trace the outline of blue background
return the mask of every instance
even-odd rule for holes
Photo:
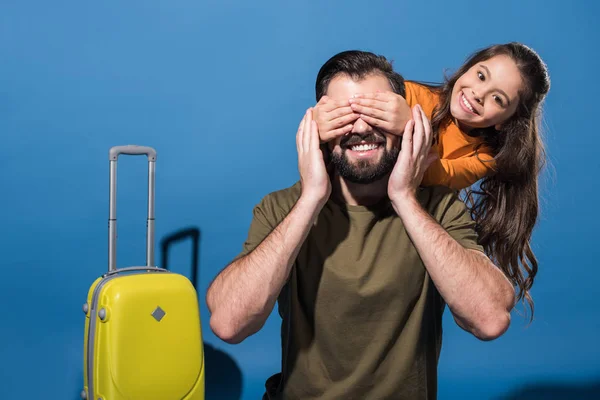
[[[533,243],[541,265],[533,291],[537,317],[532,325],[515,313],[510,331],[496,341],[483,343],[456,327],[446,312],[444,345],[440,363],[440,399],[493,399],[529,384],[600,385],[600,323],[597,290],[599,248],[596,242],[599,162],[596,153],[595,105],[598,91],[598,2],[586,1],[433,1],[255,2],[233,1],[18,1],[0,0],[0,170],[2,226],[0,233],[0,399],[77,399],[82,383],[83,304],[89,284],[107,268],[108,148],[131,143],[154,146],[158,151],[156,217],[157,241],[181,228],[196,227],[201,230],[199,294],[206,343],[230,355],[243,373],[243,399],[261,398],[265,378],[279,369],[279,319],[273,314],[262,331],[235,347],[219,341],[209,329],[204,295],[209,282],[240,250],[250,222],[252,207],[267,193],[293,184],[298,177],[294,133],[305,109],[314,104],[314,82],[319,67],[332,55],[347,48],[369,50],[387,56],[406,78],[439,82],[445,70],[457,69],[469,53],[489,44],[517,40],[536,48],[548,64],[553,84],[546,103],[544,128],[550,164],[541,182],[542,212]],[[146,164],[141,157],[120,158],[118,202],[119,231],[118,266],[144,263]],[[189,274],[189,243],[180,242],[171,248],[171,269]]]

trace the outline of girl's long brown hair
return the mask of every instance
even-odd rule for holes
[[[452,90],[457,80],[474,65],[497,55],[509,55],[520,70],[524,84],[519,93],[519,104],[514,115],[497,130],[493,127],[472,130],[469,134],[483,137],[485,144],[494,150],[494,173],[482,179],[478,188],[472,187],[466,190],[465,201],[475,221],[480,243],[493,261],[506,274],[517,290],[517,301],[526,300],[531,309],[531,319],[533,319],[534,306],[530,291],[538,270],[538,263],[531,246],[531,236],[539,214],[538,177],[545,163],[545,152],[539,131],[542,103],[551,85],[545,64],[532,49],[519,43],[510,43],[491,46],[479,51],[468,58],[464,65],[440,86],[426,85],[440,94],[440,100],[432,116],[432,129],[437,133],[453,121],[450,106]]]

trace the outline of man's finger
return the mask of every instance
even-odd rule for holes
[[[296,140],[297,150],[299,154],[302,153],[303,133],[303,128],[306,117],[306,112],[300,123],[298,127],[296,138]]]
[[[413,149],[413,138],[414,122],[412,119],[407,122],[402,138],[402,142],[401,153],[408,155],[410,157],[412,157]]]
[[[319,138],[319,134],[317,125],[316,121],[312,120],[311,121],[310,126],[309,143],[310,151],[313,152],[319,151],[319,147],[320,143]]]
[[[309,148],[310,130],[310,125],[312,120],[312,110],[313,109],[309,108],[306,113],[306,116],[304,121],[303,132],[303,142],[302,140],[303,153],[305,153],[309,151],[310,147]]]
[[[420,112],[416,105],[413,109],[414,130],[413,133],[413,154],[417,155],[421,153],[424,137],[424,130],[423,123]]]
[[[425,142],[425,143],[427,147],[426,151],[428,151],[432,143],[432,130],[430,122],[425,113],[420,105],[418,105],[422,120],[424,128]]]

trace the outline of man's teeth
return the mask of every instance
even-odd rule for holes
[[[377,148],[378,146],[378,144],[362,144],[358,145],[355,145],[351,147],[351,150],[354,151],[364,151],[373,150]]]
[[[465,105],[471,112],[475,112],[473,108],[469,103],[463,93],[462,100]]]

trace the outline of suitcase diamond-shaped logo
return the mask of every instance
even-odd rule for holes
[[[163,310],[158,306],[157,307],[151,314],[159,323],[166,314],[164,310]]]

